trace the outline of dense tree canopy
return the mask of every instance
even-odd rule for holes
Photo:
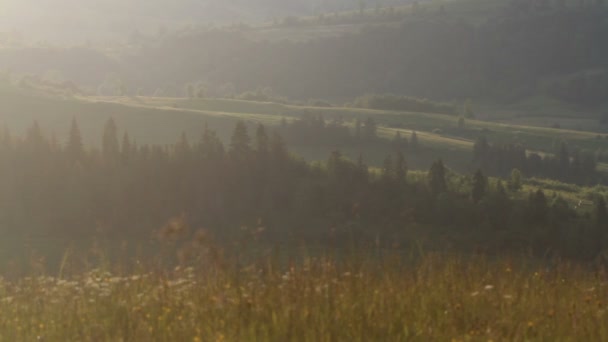
[[[184,135],[172,146],[137,145],[126,133],[118,144],[118,128],[111,119],[105,126],[100,150],[83,148],[77,122],[71,124],[69,140],[64,144],[48,138],[35,122],[24,139],[13,138],[6,131],[0,140],[0,227],[8,235],[37,234],[60,236],[127,236],[147,238],[175,216],[187,219],[191,226],[209,229],[221,235],[236,234],[240,226],[265,227],[268,239],[298,239],[325,241],[332,235],[342,241],[379,236],[406,241],[407,232],[416,227],[417,234],[446,234],[462,248],[471,248],[476,241],[491,250],[532,248],[542,254],[549,248],[555,253],[579,257],[591,257],[604,247],[597,238],[606,236],[606,212],[604,199],[599,199],[593,217],[579,214],[562,198],[548,195],[540,189],[531,193],[528,199],[509,195],[501,181],[489,180],[479,171],[472,177],[457,175],[437,160],[427,173],[409,172],[403,150],[388,156],[381,171],[370,171],[361,158],[355,164],[335,150],[324,164],[308,164],[288,154],[282,136],[259,125],[252,140],[247,124],[237,123],[228,151],[211,128],[203,127],[200,139],[192,141]],[[521,182],[514,171],[510,184]],[[577,235],[576,244],[570,240]]]

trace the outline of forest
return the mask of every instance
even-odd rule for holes
[[[226,238],[238,236],[239,226],[262,230],[269,242],[307,241],[315,243],[333,240],[340,244],[378,238],[405,243],[428,237],[435,239],[435,249],[450,245],[462,251],[478,248],[490,253],[530,251],[541,256],[546,253],[580,259],[593,259],[605,248],[608,220],[605,198],[597,193],[592,212],[580,212],[557,193],[545,193],[541,188],[522,190],[526,180],[518,169],[512,169],[506,181],[498,178],[487,178],[481,169],[470,175],[462,175],[451,171],[439,160],[431,164],[427,172],[409,172],[405,155],[410,151],[397,144],[393,154],[387,156],[381,168],[370,170],[363,160],[349,161],[336,149],[324,163],[309,163],[289,153],[279,130],[270,130],[259,124],[251,133],[243,121],[238,122],[227,147],[208,126],[201,129],[200,137],[191,142],[185,134],[174,145],[136,145],[125,132],[121,139],[115,122],[110,119],[103,128],[101,148],[87,149],[83,146],[77,121],[73,121],[66,146],[47,138],[37,123],[32,124],[24,139],[12,138],[8,132],[2,134],[0,175],[2,180],[1,222],[6,234],[41,234],[77,237],[96,236],[153,238],[155,234],[181,234],[170,227],[173,219],[186,220],[189,226],[208,230]],[[297,129],[300,123],[282,129],[287,132]],[[498,155],[480,147],[478,153]]]

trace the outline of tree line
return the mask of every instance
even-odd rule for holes
[[[481,170],[471,175],[460,175],[451,171],[440,161],[433,163],[428,172],[411,172],[402,150],[389,155],[380,169],[370,169],[361,158],[352,162],[335,150],[324,163],[307,163],[289,153],[280,134],[261,125],[253,127],[241,121],[237,123],[229,143],[225,145],[210,127],[201,128],[201,136],[192,142],[185,134],[173,146],[139,145],[125,133],[119,138],[119,130],[112,119],[104,126],[102,140],[98,148],[85,148],[76,120],[72,124],[68,140],[65,144],[45,135],[37,123],[33,123],[24,138],[14,137],[6,130],[0,135],[0,226],[8,235],[87,236],[99,235],[148,239],[174,217],[185,217],[191,227],[208,229],[219,234],[237,234],[242,226],[264,228],[266,238],[272,241],[298,240],[345,243],[352,239],[371,241],[378,237],[388,240],[403,241],[427,237],[439,244],[450,242],[463,249],[481,248],[489,252],[530,250],[540,254],[550,251],[565,256],[587,258],[595,256],[606,247],[608,223],[604,198],[597,197],[594,211],[585,213],[577,211],[562,197],[535,189],[528,194],[522,193],[521,186],[513,186],[498,179],[488,179]]]
[[[513,144],[490,144],[485,137],[480,137],[475,141],[473,152],[473,164],[490,174],[500,176],[508,176],[515,168],[528,177],[548,178],[570,183],[585,185],[594,185],[605,181],[604,177],[597,170],[597,162],[596,157],[593,153],[583,152],[570,148],[567,143],[561,142],[555,153],[542,155],[538,153],[529,151],[521,145]]]

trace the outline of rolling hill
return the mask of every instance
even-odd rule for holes
[[[426,169],[432,160],[443,157],[451,167],[465,171],[470,162],[473,143],[478,137],[483,136],[496,143],[520,143],[532,150],[547,153],[554,153],[556,141],[565,141],[574,148],[592,151],[604,148],[606,138],[589,132],[468,120],[464,128],[458,126],[458,118],[447,115],[424,113],[372,110],[341,107],[322,108],[228,99],[198,99],[143,97],[62,97],[34,93],[4,85],[0,90],[0,122],[8,127],[14,134],[23,135],[35,119],[46,130],[52,132],[60,143],[66,139],[70,122],[74,117],[78,120],[86,143],[98,147],[104,122],[112,116],[120,128],[128,132],[131,138],[142,144],[173,144],[184,131],[193,142],[198,139],[206,123],[227,141],[237,120],[244,120],[252,126],[258,123],[277,127],[285,117],[288,121],[295,120],[305,114],[321,115],[327,120],[340,119],[352,128],[356,119],[372,118],[379,124],[378,135],[391,140],[398,131],[407,138],[414,129],[418,134],[421,144],[429,149],[424,154],[407,156],[412,160],[412,168]],[[328,145],[322,148],[307,146],[291,146],[295,151],[312,160],[324,160],[334,148],[340,148],[354,160],[360,152],[372,165],[381,165],[383,158],[391,151],[386,147],[371,146],[357,147]]]

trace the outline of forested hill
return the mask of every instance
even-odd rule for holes
[[[604,104],[608,81],[608,8],[601,2],[538,1],[536,6],[524,1],[458,0],[444,3],[422,2],[418,6],[386,7],[302,18],[286,17],[269,25],[206,29],[195,28],[149,36],[141,34],[130,37],[128,45],[103,50],[87,47],[66,49],[44,47],[3,49],[0,53],[1,65],[17,73],[39,73],[53,69],[94,93],[109,79],[126,93],[168,96],[183,96],[185,87],[190,83],[211,91],[228,88],[221,95],[269,87],[276,93],[294,99],[322,98],[337,101],[344,101],[368,93],[391,93],[449,101],[468,98],[510,102],[538,95],[547,96],[579,106],[591,107]]]
[[[0,31],[17,31],[34,40],[40,39],[58,42],[81,42],[87,39],[98,40],[117,39],[136,30],[144,32],[155,32],[161,27],[171,29],[186,25],[236,23],[240,22],[257,23],[270,20],[275,17],[313,15],[318,13],[349,10],[361,7],[373,6],[371,1],[346,0],[173,0],[132,0],[128,1],[110,0],[99,1],[49,0],[20,0],[4,2],[0,8]],[[407,3],[409,0],[374,0],[373,5],[391,5]]]
[[[290,98],[349,98],[366,93],[395,93],[445,100],[468,97],[510,101],[541,94],[580,105],[595,105],[605,101],[605,93],[608,88],[608,22],[607,9],[599,5],[591,7],[554,6],[535,9],[506,5],[497,7],[492,17],[480,23],[462,20],[461,15],[451,15],[447,7],[429,8],[418,15],[414,11],[397,25],[375,25],[354,33],[299,42],[284,40],[252,41],[252,29],[229,32],[184,33],[168,37],[157,44],[147,45],[134,55],[123,60],[126,72],[125,81],[130,84],[153,87],[171,82],[180,85],[188,82],[205,81],[212,84],[233,84],[239,91],[267,86]],[[307,22],[289,24],[304,30]],[[328,19],[328,28],[334,19]]]

